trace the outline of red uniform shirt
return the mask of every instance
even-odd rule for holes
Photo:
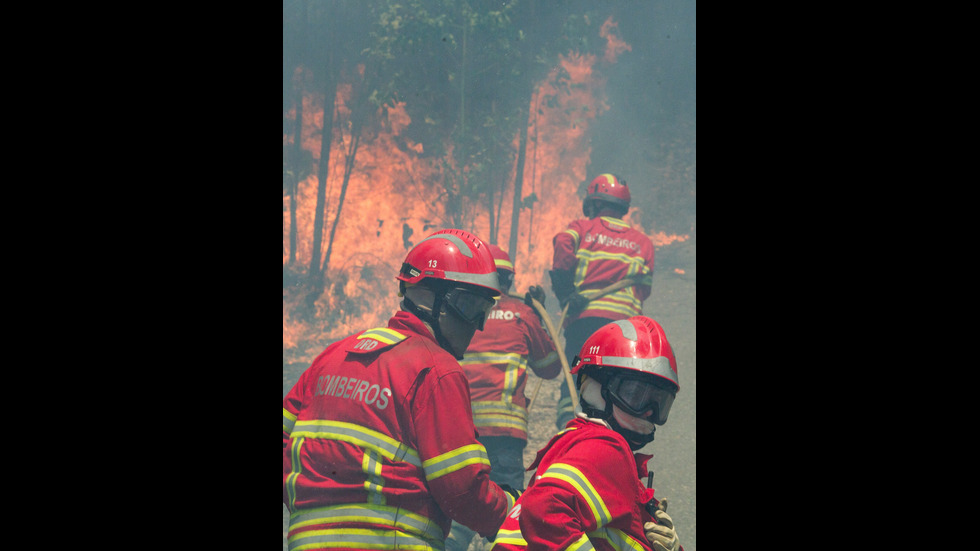
[[[487,536],[493,536],[514,499],[489,479],[490,467],[485,448],[476,440],[467,382],[458,362],[438,344],[419,319],[401,310],[389,321],[388,327],[368,330],[332,344],[321,353],[283,400],[283,500],[291,512],[289,547],[347,549],[394,549],[399,546],[416,546],[420,549],[441,548],[453,519]]]
[[[528,366],[543,379],[554,379],[562,370],[554,343],[542,327],[539,319],[532,309],[522,301],[505,295],[489,313],[484,329],[476,332],[460,364],[468,378],[475,424],[480,436],[509,436],[527,441],[527,398],[525,394]]]
[[[568,323],[580,317],[599,317],[619,320],[642,314],[642,303],[650,295],[654,265],[654,248],[651,240],[643,233],[634,229],[621,219],[605,216],[588,219],[579,219],[571,222],[567,228],[553,238],[553,270],[573,271],[575,289],[587,298],[598,290],[631,276],[639,276],[640,283],[592,301],[577,317],[566,319]]]
[[[623,437],[608,427],[578,417],[569,423],[568,428],[558,434],[540,451],[531,467],[537,469],[534,477],[509,514],[497,534],[493,551],[551,551],[568,548],[606,551],[630,549],[650,550],[651,546],[644,536],[643,523],[655,522],[644,506],[653,499],[654,490],[645,487],[640,479],[647,475],[646,463],[651,456],[633,453]]]

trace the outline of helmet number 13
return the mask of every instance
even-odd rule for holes
[[[430,259],[428,262],[428,267],[431,268],[436,268],[437,266],[437,261],[433,259]]]

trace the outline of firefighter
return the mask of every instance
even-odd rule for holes
[[[622,219],[628,212],[632,196],[625,180],[613,174],[600,174],[589,183],[583,203],[584,219],[575,220],[553,238],[553,269],[549,272],[553,290],[562,308],[568,306],[564,327],[566,358],[574,358],[585,339],[606,323],[641,314],[644,300],[650,295],[654,262],[654,248],[651,240]],[[556,418],[556,426],[560,431],[574,415],[569,389],[562,384]],[[634,280],[635,284],[604,296],[598,296],[598,291],[627,278]]]
[[[654,489],[645,487],[642,479],[648,476],[647,463],[651,456],[637,451],[653,439],[656,426],[664,424],[679,387],[676,362],[663,328],[655,321],[643,315],[608,323],[586,340],[571,370],[577,375],[582,411],[538,453],[529,470],[536,469],[527,490],[522,494],[497,534],[493,551],[572,549],[682,551],[673,523],[666,511],[666,500],[654,499]]]
[[[496,245],[490,243],[489,248],[495,261],[502,297],[490,312],[484,330],[475,335],[460,363],[469,383],[475,425],[479,433],[479,440],[487,450],[491,466],[490,479],[501,485],[523,491],[525,474],[523,454],[528,438],[528,401],[525,391],[528,366],[542,379],[553,379],[561,373],[561,365],[554,343],[542,327],[537,311],[523,301],[508,295],[515,275],[514,265],[508,254]],[[446,543],[446,551],[465,551],[474,535],[473,531],[458,523],[454,523]],[[532,297],[544,303],[544,290],[533,285],[524,297],[528,303]]]
[[[455,228],[434,232],[409,251],[397,277],[402,305],[385,326],[362,331],[326,347],[283,400],[283,499],[290,511],[289,547],[307,549],[443,549],[453,519],[487,537],[493,537],[515,498],[490,479],[490,464],[485,448],[476,438],[466,377],[458,364],[475,332],[480,329],[500,293],[494,262],[485,242],[470,233]]]

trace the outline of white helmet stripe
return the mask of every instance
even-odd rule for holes
[[[495,271],[488,274],[475,274],[459,272],[453,272],[448,271],[444,272],[446,279],[490,288],[499,291],[497,275]]]
[[[633,323],[627,320],[620,320],[615,322],[616,325],[620,327],[624,337],[632,341],[638,341],[638,335],[634,326]]]
[[[468,258],[473,258],[473,252],[468,244],[462,239],[456,235],[444,233],[436,233],[420,241],[419,244],[430,239],[445,239],[454,243],[459,249],[462,254]]]
[[[668,379],[679,387],[679,382],[676,374],[671,367],[669,359],[663,356],[652,358],[641,358],[601,356],[601,366],[606,367],[617,367],[635,370],[659,376]]]

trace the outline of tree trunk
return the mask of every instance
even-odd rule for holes
[[[326,256],[323,262],[323,267],[321,273],[326,275],[332,251],[332,247],[338,225],[341,215],[350,179],[354,166],[364,120],[363,107],[360,113],[352,113],[351,143],[348,149],[342,186],[338,202],[337,212],[331,229]]]
[[[292,161],[291,166],[293,175],[289,184],[290,200],[289,204],[290,216],[290,228],[289,237],[290,249],[289,264],[293,266],[296,262],[297,226],[297,214],[296,210],[299,175],[301,174],[302,144],[303,106],[302,68],[299,77],[293,79],[294,84],[296,120],[295,125]]]
[[[318,183],[313,235],[313,248],[308,276],[309,281],[314,285],[315,296],[319,296],[319,286],[322,279],[320,269],[322,239],[325,213],[326,193],[326,185],[329,174],[329,165],[332,141],[333,122],[336,98],[336,81],[331,67],[332,63],[328,63],[326,74],[325,98],[323,110],[323,130],[321,140],[321,149],[318,170]]]
[[[508,250],[512,260],[517,264],[517,239],[519,231],[519,219],[522,202],[522,191],[528,132],[528,115],[529,111],[525,110],[518,120],[526,121],[520,127],[517,162],[514,185],[514,193]],[[530,101],[534,98],[529,98],[527,105],[529,110]]]

